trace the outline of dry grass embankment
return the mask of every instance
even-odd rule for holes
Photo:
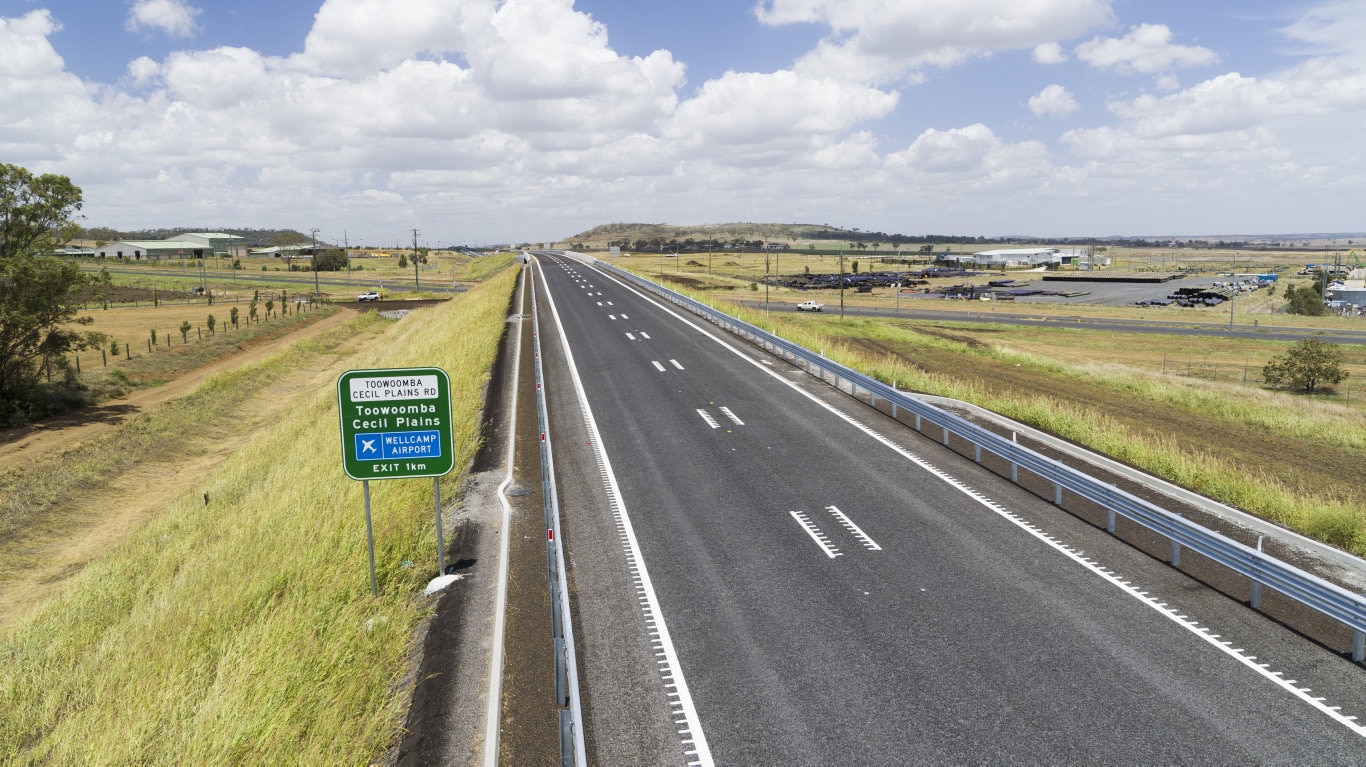
[[[429,480],[378,482],[372,493],[380,595],[370,597],[360,484],[345,477],[340,465],[334,386],[324,386],[309,394],[204,475],[200,484],[157,510],[148,522],[69,579],[57,594],[10,624],[0,636],[0,751],[13,763],[108,764],[330,764],[367,762],[377,758],[396,736],[407,697],[403,684],[414,627],[426,613],[425,601],[414,597],[437,568]],[[334,369],[436,365],[451,374],[457,466],[464,465],[476,450],[484,388],[503,328],[516,270],[509,270],[448,304],[427,310],[422,322],[404,322]],[[208,400],[250,397],[266,392],[278,368],[308,357],[306,348],[207,381],[194,396]],[[194,428],[198,418],[192,407],[166,408],[162,425],[141,421],[116,429],[113,445],[143,429],[166,435]],[[95,476],[120,469],[95,466]]]

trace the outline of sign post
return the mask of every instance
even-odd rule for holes
[[[454,460],[449,378],[443,369],[429,367],[348,371],[340,376],[337,384],[343,468],[350,478],[363,481],[367,530],[371,530],[371,521],[368,482],[372,480],[432,477],[436,501],[436,527],[439,567],[438,575],[444,574],[444,546],[438,478],[452,471]],[[372,594],[377,593],[372,534],[368,533]]]

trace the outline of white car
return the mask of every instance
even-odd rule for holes
[[[823,304],[811,300],[807,300],[797,304],[796,309],[800,312],[805,311],[820,312],[823,308]]]
[[[377,301],[381,298],[378,292],[370,291],[361,294],[357,296],[357,301],[362,302],[373,301]]]

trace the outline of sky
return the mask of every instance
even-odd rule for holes
[[[702,225],[743,221],[819,224],[903,234],[1075,237],[1359,232],[1366,229],[1366,0],[651,0],[218,0],[0,0],[0,162],[67,176],[84,190],[83,224],[129,230],[170,227],[318,229],[320,240],[382,246],[418,240],[432,247],[560,240],[602,223],[633,222]]]

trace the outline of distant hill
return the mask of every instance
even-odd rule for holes
[[[1011,235],[992,238],[941,234],[904,235],[810,224],[734,223],[687,226],[639,223],[613,223],[596,227],[560,241],[574,249],[605,249],[614,245],[629,250],[705,250],[708,246],[758,249],[766,245],[780,244],[793,248],[822,249],[852,247],[877,249],[884,246],[890,249],[908,245],[989,245],[1002,246],[1047,245],[1067,246],[1098,245],[1129,247],[1247,248],[1255,250],[1278,249],[1288,250],[1360,247],[1366,242],[1366,234],[1351,232],[1278,235],[1040,237],[1025,235]]]
[[[666,224],[618,223],[602,225],[568,238],[563,241],[589,248],[604,248],[614,245],[639,251],[661,246],[668,248],[706,247],[710,244],[721,246],[728,244],[757,246],[767,244],[783,244],[796,247],[834,243],[875,243],[893,246],[914,243],[981,243],[998,241],[983,238],[948,235],[908,235],[847,229],[827,225],[759,223],[744,222],[691,226],[678,226]]]

